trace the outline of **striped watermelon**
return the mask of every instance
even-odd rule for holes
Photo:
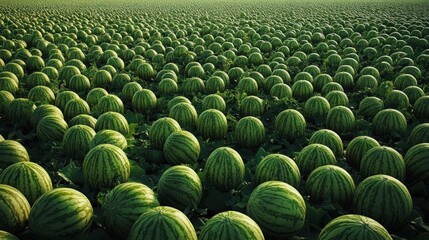
[[[375,89],[376,89],[378,85],[378,81],[374,76],[370,75],[363,75],[361,76],[360,76],[356,83],[356,89],[360,90]]]
[[[211,76],[211,77],[207,79],[205,85],[206,85],[205,89],[207,93],[211,94],[219,92],[224,92],[226,87],[225,84],[224,80],[221,77],[217,76]]]
[[[322,87],[321,92],[322,96],[327,96],[325,95],[332,91],[338,90],[339,91],[344,91],[343,87],[338,83],[336,82],[329,82],[327,83]]]
[[[403,91],[407,96],[411,105],[415,105],[413,104],[421,97],[425,95],[424,91],[419,87],[417,86],[410,86],[404,89],[403,90]]]
[[[257,166],[255,173],[255,180],[257,184],[273,180],[280,181],[287,183],[296,188],[298,188],[301,180],[301,176],[300,171],[296,163],[290,158],[285,155],[279,154],[269,154],[262,159]]]
[[[352,90],[354,86],[354,79],[353,75],[347,72],[337,72],[333,78],[333,81],[338,83],[346,90]]]
[[[162,96],[167,95],[172,95],[178,92],[178,86],[176,81],[170,78],[164,78],[159,82],[158,89]]]
[[[266,238],[284,238],[293,235],[302,229],[305,223],[306,207],[304,199],[296,189],[290,185],[286,183],[278,181],[269,181],[259,185],[251,194],[246,207],[247,215],[253,219],[261,228]]]
[[[195,95],[199,93],[203,93],[205,90],[205,85],[204,81],[200,78],[196,77],[191,77],[193,78],[188,78],[183,81],[182,88],[183,93],[184,93],[187,95]]]
[[[202,196],[202,185],[201,181],[199,177],[195,171],[189,167],[184,165],[179,165],[168,168],[161,176],[158,182],[157,189],[157,194],[161,203],[161,204],[173,207],[183,211],[187,208],[196,209],[199,203]]]
[[[234,131],[234,135],[236,142],[238,146],[248,148],[252,148],[257,147],[263,143],[265,138],[265,128],[261,120],[255,117],[251,116],[247,116],[239,120]]]
[[[1,222],[0,229],[13,233],[19,233],[25,229],[30,213],[30,205],[26,198],[20,191],[13,187],[5,184],[0,184],[0,216],[2,216]]]
[[[329,240],[333,239],[340,240],[361,240],[364,235],[364,239],[379,240],[392,240],[392,238],[388,231],[379,223],[371,218],[364,216],[356,214],[347,214],[338,217],[330,221],[322,230],[319,235],[318,240]]]
[[[137,76],[141,78],[143,80],[152,80],[155,76],[155,72],[152,66],[148,63],[142,63],[142,64],[138,66],[135,72]]]
[[[19,238],[18,238],[12,234],[5,231],[0,230],[0,239],[7,240],[19,240]]]
[[[244,169],[245,171],[244,163],[239,153],[233,149],[228,147],[219,147],[212,152],[207,159],[205,165],[204,169],[206,180],[209,184],[213,186],[217,189],[221,191],[228,191],[233,189],[237,189],[244,180]]]
[[[97,132],[89,142],[88,144],[90,149],[102,144],[111,144],[116,146],[124,150],[128,147],[127,139],[120,132],[113,130],[108,129],[104,129]]]
[[[164,144],[163,149],[164,156],[168,163],[173,165],[184,164],[196,164],[200,153],[200,145],[196,137],[191,133],[187,131],[182,130],[180,131],[176,131],[171,134],[167,139]]]
[[[192,130],[196,128],[198,119],[198,114],[194,106],[190,103],[181,102],[176,104],[170,108],[169,113],[169,117],[175,119],[183,129],[188,130]]]
[[[169,111],[170,111],[172,107],[179,103],[187,103],[192,104],[190,100],[187,98],[183,96],[177,96],[175,97],[168,102],[167,107]]]
[[[296,110],[292,109],[288,109],[279,113],[276,118],[274,126],[277,136],[290,142],[294,142],[295,140],[304,136],[306,128],[306,122],[304,117],[301,113]]]
[[[60,110],[64,111],[66,105],[70,100],[74,99],[78,99],[80,98],[78,94],[74,92],[70,91],[63,91],[58,94],[55,100],[55,106],[57,106]]]
[[[304,111],[307,118],[307,120],[324,120],[327,114],[330,109],[330,104],[327,99],[321,96],[313,96],[307,100],[304,106]]]
[[[6,115],[9,121],[16,123],[21,126],[25,128],[27,128],[31,126],[31,116],[36,107],[33,102],[28,99],[24,98],[16,98],[10,102],[7,108],[7,110]]]
[[[208,220],[201,231],[199,238],[201,240],[210,240],[214,239],[219,240],[230,240],[233,235],[235,240],[247,240],[251,239],[256,240],[263,240],[265,239],[261,229],[255,221],[246,215],[242,213],[235,211],[225,211],[217,214]]]
[[[365,97],[359,104],[358,113],[363,116],[368,118],[372,118],[379,112],[384,109],[384,102],[380,99],[376,97]]]
[[[94,89],[90,90],[86,96],[86,101],[90,107],[98,106],[97,105],[98,103],[101,98],[108,95],[109,94],[105,89],[101,88],[92,88]]]
[[[143,184],[132,182],[129,182],[120,184],[107,193],[102,204],[102,218],[109,233],[120,239],[126,239],[130,231],[132,226],[138,218],[138,217],[152,208],[159,206],[159,203],[155,194],[150,188]]]
[[[253,78],[247,77],[243,77],[245,78],[240,79],[237,86],[237,90],[242,91],[248,95],[256,95],[258,92],[258,83]]]
[[[95,129],[97,132],[101,130],[108,129],[114,130],[119,132],[123,134],[123,135],[127,135],[129,132],[129,127],[128,123],[126,119],[122,114],[115,112],[106,112],[101,115],[97,120],[96,124],[95,125]]]
[[[68,88],[75,92],[82,92],[87,90],[90,89],[90,84],[91,86],[90,80],[86,76],[82,74],[77,74],[79,75],[74,75],[69,81],[68,85],[67,86]]]
[[[397,89],[402,90],[410,86],[417,86],[418,84],[417,80],[416,79],[413,75],[409,74],[401,74],[397,76],[394,81],[394,87]]]
[[[406,167],[406,172],[407,178],[413,181],[425,181],[429,179],[429,159],[428,155],[429,151],[429,143],[425,142],[427,143],[422,143],[415,145],[409,149],[405,155],[404,159]]]
[[[214,109],[209,109],[204,111],[199,115],[197,123],[197,129],[200,135],[205,139],[220,139],[224,137],[227,133],[228,125],[227,120],[225,116],[221,111]]]
[[[66,121],[63,119],[57,116],[46,116],[41,119],[38,123],[36,129],[36,134],[39,140],[43,142],[51,142],[58,141],[58,142],[63,140],[64,136],[68,129],[68,125]]]
[[[407,224],[410,219],[413,209],[413,201],[409,192],[405,185],[395,178],[387,175],[380,174],[378,175],[370,176],[361,182],[356,189],[353,204],[353,209],[355,213],[370,217],[382,224],[386,229],[393,230],[397,230]]]
[[[121,91],[126,84],[130,82],[131,82],[131,78],[129,74],[124,73],[120,73],[116,75],[115,75],[112,80],[112,84],[111,85],[112,89],[114,89],[118,91]]]
[[[301,174],[305,176],[309,174],[318,167],[326,165],[336,165],[336,159],[334,154],[332,150],[328,147],[324,145],[315,143],[309,145],[304,147],[298,155],[296,159],[297,166],[299,167]]]
[[[300,100],[306,100],[312,96],[313,96],[314,89],[312,83],[306,80],[298,80],[293,84],[291,90],[292,88],[293,97]]]
[[[264,81],[264,89],[266,93],[270,93],[271,90],[274,85],[281,83],[283,83],[283,81],[281,77],[276,75],[270,75],[272,76],[268,76]]]
[[[124,105],[121,99],[117,96],[112,94],[108,94],[108,95],[101,97],[98,102],[96,109],[97,113],[100,114],[111,111],[113,112],[117,112],[123,114],[124,112]]]
[[[76,99],[73,99],[67,102],[64,109],[64,115],[65,119],[69,121],[70,120],[74,117],[80,114],[89,114],[90,112],[90,108],[87,102],[84,100],[80,98]]]
[[[35,86],[29,91],[28,96],[27,96],[29,100],[33,102],[37,105],[44,104],[53,104],[55,101],[55,95],[54,93],[49,87],[45,86]]]
[[[429,143],[429,123],[422,123],[414,127],[412,131],[409,139],[409,143],[413,146],[420,143]]]
[[[329,101],[330,105],[331,108],[338,106],[346,106],[346,108],[349,104],[349,100],[346,94],[342,91],[334,90],[336,91],[332,91],[327,94],[326,94],[325,98]]]
[[[64,154],[68,157],[74,157],[75,159],[82,160],[90,149],[89,144],[96,134],[94,130],[90,127],[85,125],[76,125],[69,128],[65,134],[63,140],[63,148]]]
[[[386,94],[384,101],[387,108],[392,108],[401,110],[402,109],[407,109],[409,106],[410,105],[408,97],[403,91],[397,90],[392,90]]]
[[[81,74],[80,70],[77,67],[73,66],[63,66],[59,72],[59,77],[57,78],[61,81],[63,81],[67,84],[65,85],[69,85],[69,81],[73,76]]]
[[[407,129],[407,121],[404,115],[400,111],[393,109],[384,109],[376,114],[372,122],[372,125],[374,133],[379,136],[383,136],[388,135],[394,137],[402,136],[406,133]]]
[[[382,174],[392,176],[401,181],[405,181],[405,173],[406,173],[404,160],[401,154],[394,149],[389,147],[383,146],[377,146],[379,147],[374,147],[369,150],[363,155],[360,166],[360,172],[363,178],[365,178],[373,175]]]
[[[36,86],[40,85],[49,86],[50,82],[50,77],[49,79],[48,75],[43,72],[32,72],[28,77],[27,81],[27,85],[30,89]]]
[[[71,127],[77,125],[85,125],[90,127],[93,129],[95,129],[95,124],[96,126],[97,119],[96,119],[90,115],[86,114],[79,114],[71,119],[69,122],[69,127]]]
[[[17,189],[23,194],[31,205],[43,194],[53,189],[51,178],[44,168],[37,164],[32,162],[19,162],[9,166],[5,170],[0,173],[0,183],[9,185]]]
[[[49,116],[56,116],[63,119],[64,117],[62,111],[57,107],[53,105],[47,104],[42,104],[44,105],[39,105],[33,112],[31,118],[31,123],[33,127],[37,127],[38,122],[44,117]]]
[[[127,240],[151,240],[155,239],[172,240],[197,240],[196,232],[192,224],[185,214],[178,210],[167,206],[160,206],[151,209],[141,215],[132,227]]]
[[[225,112],[226,108],[226,104],[224,98],[216,94],[211,94],[206,96],[205,96],[202,101],[202,110],[215,109],[216,109],[222,112]]]
[[[151,111],[155,110],[157,106],[157,98],[156,96],[151,90],[147,89],[142,89],[134,94],[132,100],[132,107],[134,111],[144,114],[146,114]]]
[[[16,81],[9,77],[0,77],[0,90],[5,91],[7,91],[14,95],[18,91],[19,87],[18,83]]]
[[[271,96],[276,97],[280,99],[287,98],[289,99],[292,98],[292,91],[290,87],[287,84],[283,83],[280,83],[276,84],[271,88],[270,93]]]
[[[57,188],[42,195],[34,204],[31,210],[29,218],[29,231],[35,236],[41,239],[53,239],[73,237],[73,236],[82,232],[90,225],[93,213],[93,209],[90,202],[87,197],[78,191],[70,188]]]
[[[427,95],[425,95],[416,100],[416,101],[413,106],[413,114],[417,119],[422,120],[428,120],[429,118],[429,96]]]
[[[179,124],[176,120],[173,119],[168,117],[164,117],[157,120],[153,123],[149,131],[148,137],[152,148],[158,149],[162,149],[166,140],[170,135],[173,132],[181,130],[181,128]]]
[[[310,197],[310,200],[317,203],[324,203],[325,201],[329,201],[334,204],[338,204],[344,208],[344,209],[348,209],[351,205],[355,189],[355,185],[353,179],[349,173],[344,169],[334,165],[327,165],[318,167],[310,173],[306,182],[305,188]]]
[[[345,156],[348,165],[356,169],[360,168],[362,158],[367,151],[375,147],[379,147],[380,145],[377,140],[371,137],[367,136],[360,136],[353,138],[348,144],[346,150]]]
[[[96,71],[92,80],[91,81],[93,86],[98,87],[104,88],[105,87],[112,82],[112,76],[110,72],[106,70],[101,69],[101,70]]]
[[[341,135],[341,134],[345,134],[353,131],[355,127],[355,118],[353,113],[348,107],[342,106],[335,106],[337,107],[332,107],[328,112],[325,122],[326,126],[330,129]]]
[[[124,102],[132,102],[132,99],[135,93],[144,89],[143,88],[138,82],[130,82],[126,84],[125,85],[122,89],[121,93],[121,97]]]
[[[15,163],[21,162],[25,162],[30,161],[30,158],[28,153],[25,147],[18,142],[13,140],[2,140],[4,141],[0,141],[0,168],[5,168]]]
[[[239,109],[242,116],[256,116],[254,117],[261,116],[265,111],[265,105],[264,101],[260,98],[256,96],[246,96],[240,101],[239,105]]]
[[[127,182],[130,175],[130,164],[127,156],[124,151],[120,148],[111,144],[102,144],[93,148],[89,151],[85,157],[83,162],[82,169],[84,180],[86,185],[93,189],[107,188],[114,187],[118,183]]]
[[[10,102],[11,102],[15,99],[13,95],[9,92],[8,91],[0,90],[0,115],[2,116],[7,113],[7,109]]]
[[[328,83],[333,81],[331,76],[327,74],[323,73],[318,75],[314,78],[314,90],[318,92],[321,92],[322,88]]]
[[[309,144],[313,144],[315,143],[322,144],[330,148],[335,155],[335,156],[340,157],[344,156],[343,155],[343,143],[341,138],[338,134],[331,130],[327,129],[320,129],[316,131],[315,131],[311,137],[310,136]]]

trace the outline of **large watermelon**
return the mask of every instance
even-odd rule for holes
[[[407,178],[411,181],[425,181],[429,179],[429,143],[422,143],[415,145],[409,149],[405,155],[404,159],[406,167],[406,172]]]
[[[324,120],[327,114],[330,109],[330,104],[327,99],[321,96],[314,96],[310,98],[305,102],[304,110],[307,120],[317,120],[319,121]]]
[[[0,168],[5,168],[15,163],[19,162],[30,161],[30,158],[28,153],[26,149],[23,145],[16,141],[12,140],[2,140],[4,141],[0,141]]]
[[[225,211],[217,214],[208,220],[201,231],[199,238],[201,240],[210,240],[214,239],[219,240],[231,240],[231,236],[236,240],[263,240],[265,239],[261,229],[255,221],[248,216],[242,213],[234,211]]]
[[[3,184],[0,184],[0,216],[2,217],[0,221],[0,229],[13,233],[20,233],[26,227],[30,212],[30,204],[22,193],[17,189],[11,186]]]
[[[292,109],[287,109],[278,114],[275,120],[274,128],[275,126],[275,131],[279,138],[284,139],[290,142],[292,142],[299,138],[303,137],[305,133],[306,127],[306,122],[304,117],[301,113],[296,110]]]
[[[64,118],[62,111],[57,107],[53,105],[47,104],[42,104],[44,105],[39,105],[33,112],[31,118],[31,123],[33,127],[37,127],[38,122],[44,117],[47,116],[57,116],[61,118]]]
[[[195,209],[198,205],[202,196],[202,184],[200,179],[196,172],[192,169],[184,165],[178,165],[169,168],[162,174],[158,182],[157,189],[157,194],[161,203],[161,204],[170,206],[178,209],[184,211],[186,208]]]
[[[205,96],[202,101],[202,109],[205,110],[212,109],[216,109],[222,112],[224,112],[226,108],[226,104],[224,98],[217,94],[211,94],[206,96]]]
[[[200,153],[200,145],[196,137],[191,133],[187,131],[182,130],[180,131],[176,131],[171,134],[166,140],[163,147],[163,151],[165,159],[171,164],[175,165],[180,164],[196,164]]]
[[[207,159],[204,169],[206,180],[207,182],[216,188],[221,191],[228,191],[233,189],[237,189],[244,180],[244,169],[245,171],[244,163],[239,153],[233,149],[228,147],[219,147],[212,152]]]
[[[82,170],[85,184],[87,184],[91,189],[107,188],[114,187],[118,183],[126,182],[130,175],[130,164],[126,155],[122,149],[116,146],[109,144],[102,144],[93,148],[88,152],[83,161]]]
[[[198,118],[197,125],[197,129],[200,135],[205,139],[219,139],[223,138],[226,134],[228,126],[226,117],[225,116],[221,111],[214,109],[208,109],[201,113]]]
[[[89,114],[90,112],[90,108],[87,102],[84,100],[80,98],[76,99],[72,99],[66,103],[66,104],[63,111],[65,119],[69,121],[70,120],[74,117],[80,114]]]
[[[353,209],[355,213],[370,217],[382,224],[386,228],[390,230],[397,230],[405,225],[410,219],[413,208],[413,201],[409,192],[405,185],[395,178],[387,175],[380,174],[378,175],[370,176],[361,182],[356,189],[353,204]]]
[[[380,111],[384,109],[384,102],[380,99],[376,97],[365,97],[359,104],[358,113],[363,116],[368,118],[372,118]]]
[[[100,98],[96,107],[96,110],[97,114],[100,114],[111,111],[114,112],[118,112],[122,114],[124,113],[124,105],[121,99],[117,96],[112,94],[109,94]]]
[[[422,120],[428,120],[429,118],[429,96],[427,95],[425,95],[416,100],[413,106],[413,114],[417,119]]]
[[[155,194],[150,188],[143,184],[132,182],[120,184],[107,193],[102,204],[102,217],[108,231],[118,238],[122,239],[126,239],[132,226],[138,218],[138,217],[152,208],[159,206],[159,203]]]
[[[365,216],[354,214],[347,214],[338,217],[330,221],[322,230],[319,235],[318,240],[360,240],[364,239],[379,240],[392,240],[392,238],[388,231],[379,223],[371,218]]]
[[[95,129],[95,124],[96,126],[97,118],[96,120],[93,116],[86,114],[81,114],[76,116],[69,121],[69,127],[71,127],[77,125],[85,125],[90,127],[93,129]]]
[[[244,116],[260,116],[264,113],[265,109],[265,105],[264,101],[260,98],[256,96],[246,96],[240,101],[239,106],[240,113]]]
[[[31,126],[31,116],[33,112],[36,108],[36,106],[33,102],[28,99],[24,98],[16,98],[9,103],[7,108],[6,115],[9,121],[16,123],[20,126],[27,128]]]
[[[280,181],[287,183],[296,188],[298,188],[301,180],[301,175],[298,167],[296,163],[290,158],[285,155],[281,154],[269,154],[262,159],[257,166],[255,173],[255,179],[257,184],[260,184],[264,182],[273,180]]]
[[[42,195],[34,204],[31,210],[29,218],[29,231],[35,236],[41,239],[54,239],[72,237],[88,228],[91,222],[93,213],[93,209],[90,202],[87,197],[78,191],[70,188],[57,188]]]
[[[290,185],[286,183],[278,181],[269,181],[259,185],[251,194],[246,207],[247,215],[253,219],[261,228],[266,238],[279,238],[283,239],[296,233],[301,230],[305,223],[306,207],[304,199],[296,189]]]
[[[132,227],[127,240],[151,240],[155,239],[172,240],[197,240],[196,232],[192,224],[185,214],[178,210],[167,206],[160,206],[151,209],[141,215]]]
[[[53,188],[51,179],[49,175],[46,170],[36,163],[30,162],[19,162],[9,166],[5,170],[0,173],[0,183],[9,185],[14,187],[24,194],[29,203],[32,204],[43,194],[49,191]]]
[[[360,136],[353,138],[348,144],[346,150],[345,157],[347,161],[348,164],[352,167],[359,170],[361,162],[362,158],[367,151],[375,147],[379,147],[381,145],[374,138],[367,136]]]
[[[65,134],[63,140],[63,148],[64,154],[68,157],[73,157],[79,160],[82,160],[90,149],[89,143],[93,138],[96,134],[94,130],[90,127],[85,125],[76,125],[69,128]]]
[[[360,166],[360,172],[363,178],[379,174],[384,174],[392,176],[401,181],[404,181],[405,177],[405,163],[401,154],[394,149],[389,147],[383,146],[377,146],[379,147],[374,147],[369,150],[363,155]]]

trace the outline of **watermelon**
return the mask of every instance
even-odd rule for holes
[[[124,136],[124,135],[117,131],[108,129],[104,129],[97,132],[91,139],[88,144],[89,149],[91,149],[99,145],[104,144],[111,144],[116,146],[124,150],[128,147],[127,139]]]
[[[117,96],[112,94],[108,94],[108,95],[101,97],[98,102],[96,109],[97,113],[100,114],[111,111],[113,112],[117,112],[123,114],[124,112],[124,105],[121,99]]]
[[[243,77],[245,78],[240,79],[237,86],[237,90],[242,91],[248,95],[256,95],[258,91],[258,84],[253,78],[247,77]]]
[[[19,87],[17,82],[11,78],[9,77],[0,77],[0,90],[5,91],[7,91],[14,95],[18,91]]]
[[[82,160],[90,149],[90,145],[89,144],[96,134],[94,130],[90,127],[85,125],[74,125],[68,129],[64,136],[63,141],[63,150],[65,155],[68,156],[74,157],[75,159]]]
[[[202,110],[215,109],[216,109],[222,112],[225,112],[226,108],[226,104],[224,98],[219,95],[215,94],[211,94],[206,96],[205,96],[202,101]]]
[[[264,101],[260,98],[256,96],[246,96],[240,101],[239,105],[239,109],[242,116],[256,116],[254,117],[260,116],[264,113],[265,109],[265,105]]]
[[[79,99],[80,98],[78,94],[74,92],[70,91],[63,91],[58,94],[55,100],[55,106],[57,106],[60,110],[64,111],[66,104],[71,100],[75,99]]]
[[[131,78],[129,74],[123,73],[119,73],[113,77],[111,87],[116,90],[121,91],[126,84],[130,82],[131,82]]]
[[[30,205],[28,201],[22,193],[17,189],[11,186],[3,184],[0,184],[0,216],[2,216],[1,222],[0,229],[13,233],[19,233],[25,229],[30,213]]]
[[[182,103],[178,103],[171,107],[169,111],[169,117],[175,119],[183,129],[188,130],[192,130],[196,128],[198,119],[198,114],[195,108],[192,104],[183,102]]]
[[[361,76],[360,76],[356,83],[356,89],[360,90],[375,89],[376,89],[378,85],[378,81],[374,76],[370,75],[363,75]]]
[[[333,81],[339,83],[345,90],[349,90],[353,89],[354,85],[354,79],[353,75],[347,72],[337,72],[333,78]]]
[[[105,87],[112,82],[112,76],[110,72],[106,70],[102,69],[101,69],[97,71],[96,71],[93,78],[91,81],[93,86],[98,87],[104,88]]]
[[[368,177],[359,184],[356,189],[353,202],[353,211],[357,214],[361,214],[370,217],[377,221],[389,230],[397,230],[406,225],[410,219],[413,209],[413,201],[409,192],[405,185],[395,178],[387,175],[380,174]]]
[[[42,104],[44,105],[39,105],[33,112],[31,116],[31,124],[33,127],[37,127],[38,122],[44,117],[49,116],[56,116],[60,118],[64,119],[64,117],[62,111],[57,107],[53,105],[47,104]]]
[[[394,149],[389,147],[383,146],[377,146],[379,147],[374,147],[369,150],[363,155],[360,166],[360,171],[361,175],[365,178],[372,175],[383,174],[392,176],[401,181],[405,180],[405,163],[401,154]]]
[[[305,185],[305,188],[310,197],[310,200],[317,203],[323,203],[329,201],[334,204],[337,204],[341,206],[345,209],[348,209],[351,205],[353,198],[355,187],[354,181],[350,174],[344,169],[334,165],[325,165],[316,168],[309,175]]]
[[[181,128],[179,124],[176,120],[173,119],[168,117],[164,117],[157,120],[153,123],[149,131],[148,135],[151,146],[152,147],[156,149],[162,149],[166,140],[170,135],[173,132],[181,130]]]
[[[397,89],[402,90],[410,86],[417,86],[418,83],[416,79],[413,75],[409,74],[401,74],[397,76],[394,81],[394,87]]]
[[[53,239],[73,237],[86,229],[92,222],[93,209],[90,202],[87,197],[78,191],[70,188],[57,188],[44,194],[34,203],[29,216],[29,224],[28,224],[30,233],[40,239]]]
[[[344,156],[343,155],[343,143],[341,138],[338,134],[331,130],[327,129],[320,129],[316,131],[315,131],[310,138],[309,143],[310,144],[319,143],[317,144],[322,144],[330,148],[335,155],[335,156],[340,157]]]
[[[313,96],[314,89],[312,83],[306,80],[298,80],[293,84],[291,90],[292,88],[293,97],[300,100],[306,100],[312,96]]]
[[[69,85],[69,81],[73,76],[81,74],[81,72],[77,67],[73,66],[63,66],[59,72],[59,77],[57,78],[61,81],[63,81],[67,84],[65,85]]]
[[[131,102],[133,97],[136,92],[143,90],[142,86],[137,82],[130,82],[126,84],[125,84],[121,91],[121,97],[124,102]]]
[[[114,187],[118,183],[125,182],[128,180],[130,173],[130,164],[126,155],[122,149],[114,145],[110,144],[100,144],[89,151],[86,155],[84,159],[82,169],[85,183],[91,188],[96,189]]]
[[[409,139],[409,143],[413,146],[420,143],[429,143],[429,123],[422,123],[414,127],[412,131]]]
[[[66,121],[63,119],[57,116],[46,116],[41,119],[38,123],[36,129],[36,134],[39,140],[43,142],[51,142],[58,141],[58,142],[63,140],[64,136],[68,129],[68,125]]]
[[[77,74],[79,75],[74,75],[69,81],[67,87],[73,91],[76,92],[82,92],[88,90],[90,87],[90,80],[86,76],[82,74]]]
[[[331,76],[327,74],[323,73],[318,75],[314,78],[314,90],[318,92],[321,92],[322,88],[328,83],[333,81]]]
[[[429,118],[429,96],[427,95],[425,95],[416,100],[413,106],[413,114],[417,119],[422,120],[428,120]]]
[[[219,139],[223,138],[226,134],[228,126],[227,120],[225,116],[221,111],[214,109],[208,109],[201,113],[198,118],[197,125],[197,129],[200,135],[205,139]]]
[[[12,234],[5,231],[0,230],[0,239],[7,240],[19,240],[19,238],[18,238]]]
[[[304,109],[305,115],[307,120],[324,120],[330,108],[330,104],[327,99],[321,96],[314,96],[310,98],[305,102]]]
[[[238,146],[248,148],[252,148],[257,147],[264,142],[265,136],[265,128],[262,122],[258,118],[251,116],[247,116],[239,120],[234,131],[234,135],[236,142]]]
[[[306,128],[306,122],[304,117],[301,113],[296,110],[292,109],[288,109],[279,113],[276,118],[274,126],[277,136],[290,142],[294,142],[295,140],[304,136]]]
[[[128,240],[151,240],[155,239],[172,240],[197,240],[196,232],[190,220],[180,211],[174,208],[166,206],[160,206],[151,209],[142,214],[131,228]]]
[[[404,89],[403,90],[403,91],[407,96],[411,105],[414,105],[417,100],[418,99],[426,94],[424,92],[420,87],[416,86],[410,86]]]
[[[264,82],[264,88],[266,93],[270,93],[271,90],[273,86],[280,83],[284,83],[282,78],[279,76],[275,75],[271,75],[266,78]],[[292,94],[292,91],[291,92]]]
[[[42,194],[49,191],[53,188],[51,179],[49,175],[44,168],[34,162],[25,162],[19,162],[11,165],[4,170],[0,174],[0,183],[8,185],[14,187],[24,194],[30,205],[34,203]]]
[[[355,127],[355,118],[353,113],[348,107],[342,106],[335,106],[337,107],[333,107],[329,110],[325,120],[326,127],[334,131],[339,134],[345,134],[353,131]]]
[[[349,103],[349,100],[347,96],[344,92],[336,90],[329,92],[325,97],[328,102],[330,103],[330,107],[332,108],[338,106],[345,106],[347,107]]]
[[[387,108],[392,108],[401,110],[403,109],[407,109],[410,104],[409,101],[408,97],[403,91],[397,90],[392,90],[386,94],[384,101]]]
[[[344,91],[343,87],[338,83],[336,82],[329,82],[327,83],[322,87],[321,92],[322,96],[327,96],[325,95],[332,91],[338,90],[339,91]]]
[[[278,83],[271,87],[270,94],[271,96],[276,97],[280,99],[287,98],[292,98],[292,90],[287,84],[283,83]]]
[[[234,189],[238,189],[244,179],[244,169],[245,171],[244,163],[239,153],[233,149],[228,147],[219,147],[212,152],[207,159],[205,165],[204,169],[206,180],[209,184],[213,186],[217,189],[221,191],[228,191]]]
[[[13,140],[2,140],[4,141],[0,141],[0,168],[4,168],[8,167],[8,166],[18,162],[25,162],[30,161],[30,158],[28,153],[25,147],[18,142]]]
[[[90,112],[90,108],[87,102],[84,100],[80,98],[76,99],[73,99],[67,102],[64,109],[64,115],[65,119],[70,120],[74,117],[80,114],[89,114]]]
[[[221,77],[217,76],[211,76],[211,77],[207,79],[206,84],[205,82],[206,87],[205,89],[207,93],[212,94],[219,92],[221,93],[225,91],[226,86],[224,81]]]
[[[88,93],[86,97],[86,101],[90,107],[98,106],[97,105],[98,103],[101,98],[108,95],[108,93],[105,89],[101,88],[92,88]]]
[[[86,114],[79,114],[71,119],[69,122],[69,127],[71,127],[77,125],[85,125],[90,127],[93,129],[95,129],[95,124],[96,126],[97,119],[96,119],[90,115]]]
[[[222,240],[230,240],[233,235],[235,240],[247,240],[251,239],[258,240],[263,240],[265,239],[261,229],[255,221],[248,216],[242,213],[235,211],[225,211],[217,214],[208,220],[201,231],[199,238],[201,240],[209,240],[213,239]]]
[[[379,136],[383,136],[387,135],[393,137],[397,137],[401,136],[405,134],[407,130],[407,121],[404,115],[400,111],[393,109],[384,109],[376,114],[372,121],[372,125],[374,133]]]
[[[6,112],[7,114],[7,109],[10,102],[11,102],[15,99],[13,95],[9,92],[8,91],[0,90],[0,115],[3,116]]]
[[[148,89],[143,89],[138,91],[133,95],[132,102],[132,106],[134,110],[135,111],[144,114],[146,114],[156,109],[157,105],[157,99],[156,95],[150,90]]]
[[[259,185],[251,194],[246,207],[247,215],[253,219],[259,225],[267,239],[279,238],[283,239],[286,237],[294,235],[301,230],[305,223],[306,207],[304,200],[300,193],[292,186],[286,183],[278,181],[269,181]]]
[[[129,132],[129,127],[128,123],[126,119],[122,114],[115,112],[106,112],[101,115],[97,120],[96,124],[95,125],[95,129],[97,132],[101,130],[108,129],[114,130],[119,132],[123,134],[123,135],[127,135]]]
[[[429,143],[420,143],[415,145],[409,149],[405,155],[404,159],[406,167],[406,177],[412,181],[425,181],[429,180],[429,160],[428,156],[429,150]]]
[[[328,147],[324,145],[316,143],[312,143],[305,147],[301,150],[296,159],[296,163],[299,168],[302,175],[306,176],[312,172],[312,171],[318,167],[331,164],[334,165],[336,164],[336,159],[334,154],[332,150]]]
[[[363,116],[367,118],[372,118],[379,112],[384,109],[384,102],[380,99],[376,97],[365,97],[359,104],[358,113]]]
[[[195,95],[199,93],[201,93],[205,91],[205,84],[203,80],[201,78],[197,77],[191,77],[193,78],[188,78],[184,80],[182,85],[183,87],[182,91],[187,95]]]
[[[301,180],[301,176],[300,171],[296,163],[292,159],[285,155],[281,154],[269,154],[262,159],[258,164],[255,173],[255,180],[257,184],[273,180],[280,181],[287,183],[296,188],[298,188]]]
[[[150,188],[143,184],[132,182],[128,182],[120,184],[107,193],[102,204],[102,218],[109,233],[120,239],[126,239],[130,231],[132,226],[142,214],[155,207],[159,206],[159,203],[155,194]]]
[[[176,81],[170,78],[165,78],[161,80],[158,86],[158,89],[162,96],[163,95],[172,95],[178,92],[178,86]]]
[[[379,240],[392,240],[392,238],[388,231],[379,223],[373,219],[368,217],[356,214],[345,214],[334,219],[329,222],[322,230],[319,235],[318,240],[329,240],[333,239],[340,240],[361,240],[364,235],[364,239]]]
[[[27,70],[31,72],[35,71],[39,71],[43,68],[45,67],[45,63],[43,59],[41,57],[34,55],[33,55],[29,57],[26,62],[27,66]]]
[[[367,151],[375,147],[379,147],[380,145],[377,140],[371,137],[367,136],[360,136],[353,138],[348,144],[346,150],[345,157],[348,165],[356,169],[360,168],[362,158]]]
[[[170,111],[172,107],[179,103],[188,103],[192,105],[191,101],[187,98],[183,96],[177,96],[175,97],[168,102],[167,107],[169,111]]]
[[[36,107],[33,102],[28,99],[24,98],[16,98],[10,102],[7,108],[7,110],[6,115],[9,121],[16,123],[20,126],[27,128],[30,127],[31,123],[31,116]]]
[[[35,86],[29,91],[28,96],[27,96],[29,100],[33,102],[37,105],[44,104],[53,104],[55,101],[55,95],[54,93],[49,87],[45,86]]]
[[[199,177],[195,171],[189,167],[184,165],[178,165],[169,168],[162,174],[158,182],[157,189],[157,193],[159,200],[161,204],[173,207],[183,211],[187,208],[192,209],[196,209],[199,203],[202,196],[202,185],[201,181]]]
[[[139,77],[143,80],[152,80],[155,76],[155,72],[152,66],[148,63],[144,63],[140,65],[139,65],[136,70],[135,72],[138,77]]]
[[[173,165],[184,164],[196,164],[200,153],[200,145],[196,137],[191,133],[187,131],[182,130],[180,131],[176,131],[171,134],[166,140],[164,144],[163,149],[164,156],[168,163]]]

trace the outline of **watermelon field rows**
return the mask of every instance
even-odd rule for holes
[[[267,239],[338,240],[429,240],[429,4],[425,1],[355,1],[279,0],[197,1],[77,0],[72,2],[48,0],[27,2],[0,1],[0,239],[15,240],[63,239],[74,240],[146,239],[151,240],[258,240]]]

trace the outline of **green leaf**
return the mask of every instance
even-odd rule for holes
[[[133,179],[141,179],[144,174],[145,176],[145,170],[141,167],[134,161],[133,160],[129,160],[130,164],[130,178]]]
[[[70,162],[67,166],[62,168],[58,170],[57,174],[64,180],[71,184],[76,185],[83,185],[83,176],[82,172],[81,167],[78,167],[74,162]]]
[[[324,209],[320,208],[317,208],[312,206],[306,202],[307,207],[306,216],[306,220],[312,224],[316,225],[320,225],[320,224],[325,217],[328,213]]]

